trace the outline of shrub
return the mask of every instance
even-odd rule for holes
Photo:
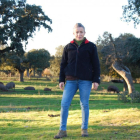
[[[126,91],[122,93],[118,93],[118,100],[119,100],[125,103],[130,101],[128,98],[128,91],[127,93]]]
[[[137,91],[132,92],[130,95],[132,104],[133,103],[140,103],[140,93]]]
[[[127,102],[136,103],[140,103],[140,93],[138,91],[134,91],[129,95],[128,96],[128,92],[119,93],[118,96],[118,100],[119,100],[125,103]]]

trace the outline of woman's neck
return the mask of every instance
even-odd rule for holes
[[[81,40],[76,40],[75,38],[75,42],[79,45],[77,46],[80,46],[84,39],[84,38]]]

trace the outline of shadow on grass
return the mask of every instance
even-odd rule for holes
[[[34,81],[33,83],[33,81],[19,82],[17,82],[18,85],[27,86],[39,86],[37,85],[46,86],[46,85],[49,86],[54,86],[59,84],[55,82],[54,83],[49,81],[44,81],[46,80],[42,81],[36,81],[38,80]]]
[[[86,139],[91,140],[102,140],[119,139],[117,140],[124,139],[135,140],[139,140],[140,134],[140,130],[137,129],[137,127],[140,127],[140,126],[133,125],[135,126],[104,126],[94,125],[90,126],[89,124],[88,134],[89,132],[89,137],[81,137],[81,126],[79,125],[74,124],[67,127],[68,128],[67,130],[68,136],[62,139],[71,140],[69,139],[84,140]],[[23,127],[10,123],[6,124],[9,126],[1,128],[1,132],[0,137],[2,139],[9,139],[7,138],[14,139],[31,139],[40,140],[38,139],[45,140],[52,140],[54,136],[58,132],[59,126],[54,126],[54,123],[51,127],[51,124],[44,126],[35,126],[31,124],[27,125],[27,124],[24,119],[23,122],[25,122],[25,125]]]
[[[62,95],[62,91],[54,91],[56,90],[52,91],[44,91],[44,89],[40,89],[30,90],[26,90],[19,88],[20,89],[16,89],[14,92],[14,90],[4,91],[0,91],[0,95],[3,95],[1,94],[6,95],[21,95],[19,94],[26,95]],[[52,89],[51,87],[50,89]]]
[[[16,112],[35,111],[45,111],[50,110],[59,111],[61,107],[61,100],[62,96],[58,95],[52,95],[50,94],[31,96],[21,97],[17,94],[19,97],[14,97],[10,97],[10,95],[6,97],[1,96],[0,99],[0,112]],[[113,97],[108,97],[98,98],[98,95],[97,97],[91,96],[90,100],[89,101],[90,110],[94,110],[111,109],[121,109],[132,108],[136,108],[140,109],[140,105],[137,103],[132,104],[128,103],[123,103],[119,101]],[[76,96],[72,101],[70,108],[70,110],[75,110],[80,109],[80,104],[79,97]]]

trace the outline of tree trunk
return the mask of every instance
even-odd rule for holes
[[[40,71],[39,74],[39,78],[43,77],[41,76],[42,72],[43,71]]]
[[[29,76],[29,80],[31,77],[32,69],[31,71],[30,69]]]
[[[33,68],[33,73],[35,78],[35,68]]]
[[[11,73],[10,71],[9,76],[11,79]]]
[[[29,77],[29,69],[27,69],[27,77]]]
[[[24,75],[24,71],[19,71],[20,74],[19,79],[20,82],[24,82],[23,75]]]
[[[129,94],[130,94],[134,91],[135,91],[132,78],[131,73],[128,67],[127,67],[120,63],[116,61],[112,64],[113,69],[120,75],[122,76],[125,81],[127,85]]]
[[[123,90],[124,92],[128,92],[128,89],[127,84],[123,78]]]

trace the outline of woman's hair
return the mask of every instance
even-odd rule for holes
[[[74,29],[78,27],[82,27],[85,31],[85,27],[80,23],[76,23],[73,29]]]

